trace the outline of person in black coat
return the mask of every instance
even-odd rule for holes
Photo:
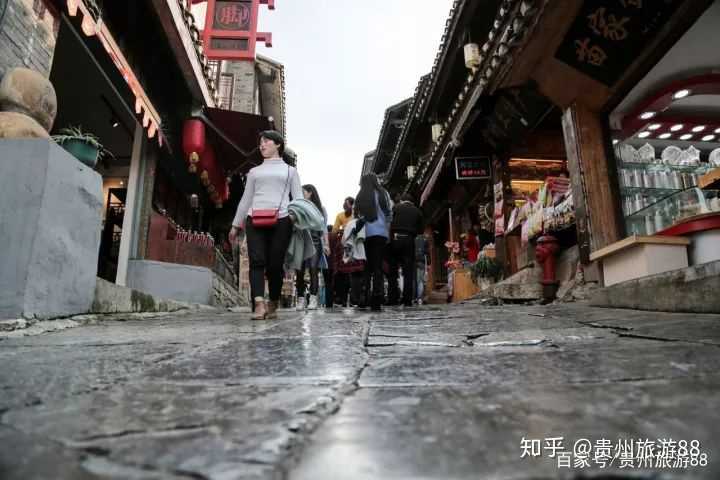
[[[388,258],[389,269],[388,280],[388,304],[393,305],[398,304],[400,294],[398,284],[399,268],[402,268],[403,278],[402,303],[406,306],[411,306],[415,295],[415,237],[422,233],[424,228],[424,221],[422,211],[414,205],[412,196],[406,194],[401,197],[401,201],[394,207]]]

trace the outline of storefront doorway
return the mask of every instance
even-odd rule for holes
[[[119,247],[125,214],[126,195],[133,147],[134,134],[137,122],[127,99],[123,97],[120,88],[127,90],[127,86],[111,79],[110,75],[118,76],[116,71],[106,72],[67,18],[62,18],[50,76],[58,98],[58,114],[51,134],[61,134],[63,129],[74,127],[95,136],[103,147],[96,169],[103,177],[103,221],[98,266],[98,276],[112,282],[116,279]]]

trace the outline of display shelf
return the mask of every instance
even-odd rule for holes
[[[621,187],[621,195],[631,195],[640,194],[654,196],[667,196],[675,193],[679,191],[679,189],[661,188],[632,187]]]
[[[660,161],[648,163],[642,162],[626,162],[618,161],[618,167],[628,169],[637,169],[655,171],[674,171],[692,173],[703,173],[712,169],[713,167],[706,162],[702,162],[698,165],[677,165],[661,163]]]
[[[669,228],[675,224],[688,218],[707,213],[720,211],[720,190],[704,190],[696,187],[676,192],[626,217],[627,234],[644,235],[651,235]]]

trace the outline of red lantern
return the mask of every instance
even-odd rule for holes
[[[197,170],[197,164],[200,160],[200,156],[206,149],[206,143],[205,124],[200,120],[194,119],[190,119],[185,121],[183,128],[183,150],[189,161],[189,171],[194,174]]]

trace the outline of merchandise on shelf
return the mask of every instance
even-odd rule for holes
[[[690,188],[670,195],[663,199],[628,216],[627,221],[628,235],[651,235],[669,228],[676,224],[696,216],[720,211],[720,190],[702,190],[698,188]]]

